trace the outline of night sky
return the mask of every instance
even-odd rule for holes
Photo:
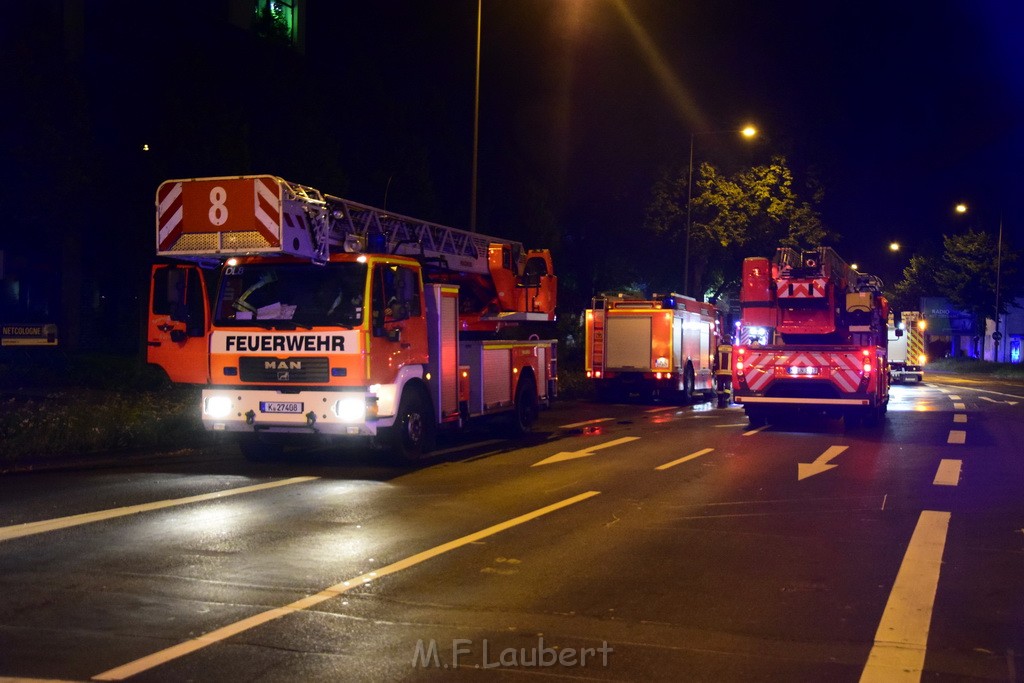
[[[659,246],[637,244],[654,183],[666,164],[685,165],[691,134],[696,134],[695,158],[731,171],[784,154],[799,178],[816,178],[826,189],[821,211],[841,256],[892,284],[912,253],[940,250],[941,236],[971,226],[996,233],[1001,215],[1008,245],[1024,249],[1024,128],[1024,4],[1012,0],[914,3],[752,2],[655,0],[483,0],[477,230],[555,249],[565,305],[581,309],[596,291],[644,274],[643,256]],[[226,23],[228,0],[198,6],[107,0],[4,3],[3,59],[15,67],[0,74],[5,103],[0,121],[4,174],[0,189],[0,248],[11,254],[43,249],[46,266],[79,283],[83,324],[114,314],[122,321],[138,321],[122,285],[126,274],[141,288],[152,256],[152,195],[164,178],[271,173],[364,203],[457,227],[469,227],[477,2],[473,0],[310,1],[306,9],[305,55],[270,48]],[[67,8],[79,7],[84,31],[68,41]],[[750,122],[763,132],[751,143],[730,132]],[[951,210],[957,201],[968,201],[973,211],[958,220]],[[887,249],[892,239],[905,245],[897,255]]]
[[[504,193],[528,175],[569,233],[618,232],[627,244],[630,227],[640,220],[660,165],[686,159],[690,132],[736,129],[750,120],[764,132],[751,150],[727,134],[699,136],[695,158],[722,165],[764,162],[774,153],[785,154],[794,168],[812,173],[825,185],[824,220],[843,237],[837,248],[847,260],[892,279],[911,252],[939,245],[941,235],[962,228],[951,209],[958,200],[971,204],[970,224],[995,232],[1002,214],[1008,242],[1024,245],[1024,214],[1021,203],[1024,95],[1024,6],[1017,2],[853,3],[805,2],[679,2],[672,0],[484,0],[481,79],[480,197],[488,226],[500,231],[502,201],[523,201]],[[444,184],[444,220],[463,225],[467,219],[476,2],[464,0],[444,2],[372,2],[358,11],[334,6],[323,23],[310,7],[310,56],[318,33],[351,17],[347,35],[362,58],[345,49],[323,56],[355,79],[379,77],[411,95],[414,118],[433,153],[452,153]],[[364,184],[373,174],[354,176],[352,189],[369,202],[382,197],[380,188]],[[390,202],[404,200],[401,175],[391,179]],[[891,239],[905,244],[901,255],[887,251]],[[352,67],[373,63],[369,74]]]

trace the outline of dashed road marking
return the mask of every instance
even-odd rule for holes
[[[665,470],[674,466],[701,456],[711,452],[715,449],[712,448],[705,448],[678,459],[662,465],[655,467],[656,470]]]
[[[967,423],[967,414],[954,414],[953,419],[954,423]]]
[[[948,444],[965,444],[966,438],[966,431],[962,430],[950,430],[947,441]]]
[[[951,459],[941,460],[933,482],[934,485],[950,486],[956,486],[959,484],[962,461]]]

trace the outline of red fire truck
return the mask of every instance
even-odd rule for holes
[[[585,315],[586,372],[602,400],[619,400],[632,393],[691,401],[697,395],[713,395],[716,386],[714,365],[720,330],[718,313],[714,306],[682,295],[672,294],[667,296],[645,299],[611,296],[595,297]]]
[[[162,367],[173,381],[203,384],[202,417],[206,429],[236,433],[243,453],[252,460],[276,457],[287,442],[313,435],[344,440],[363,439],[387,446],[403,460],[414,460],[431,450],[438,429],[459,427],[476,418],[502,415],[516,432],[526,430],[556,394],[556,341],[518,340],[499,333],[518,324],[553,322],[557,282],[548,250],[526,250],[520,243],[450,228],[373,208],[269,175],[169,180],[157,189],[156,254],[173,260],[153,268],[148,336],[150,362]]]
[[[743,265],[739,343],[733,347],[733,401],[743,406],[751,424],[760,425],[774,417],[805,411],[845,417],[847,424],[877,422],[886,412],[889,395],[886,334],[888,305],[881,292],[881,282],[874,276],[859,273],[841,260],[831,248],[823,247],[801,253],[789,248],[778,248],[774,258],[746,258]]]

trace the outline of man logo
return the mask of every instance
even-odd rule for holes
[[[264,362],[264,369],[269,370],[289,370],[293,369],[298,370],[302,370],[302,361],[296,360],[269,360]]]

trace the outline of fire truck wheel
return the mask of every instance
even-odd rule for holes
[[[435,428],[429,402],[419,389],[411,387],[403,393],[392,435],[392,456],[399,463],[405,464],[417,461],[432,449],[434,444]]]
[[[537,391],[535,382],[532,376],[523,376],[517,386],[513,410],[511,414],[510,428],[513,436],[521,435],[530,431],[537,418],[539,412]]]
[[[254,434],[239,434],[237,443],[244,458],[251,462],[266,462],[279,459],[283,452],[283,446],[281,442],[268,437],[253,433]]]
[[[760,427],[767,424],[767,415],[764,410],[760,409],[746,408],[747,412],[746,412],[749,423],[751,427]]]

